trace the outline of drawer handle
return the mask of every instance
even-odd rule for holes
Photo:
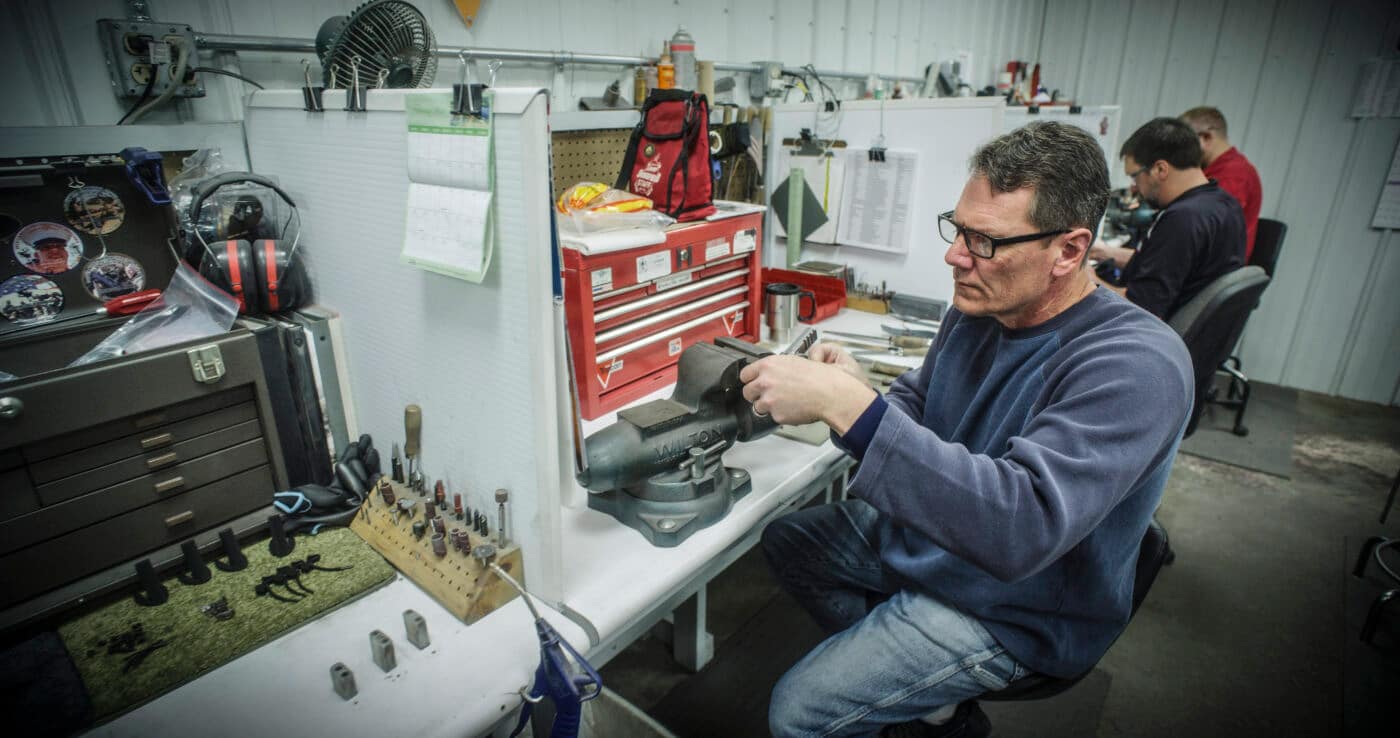
[[[134,427],[138,429],[146,428],[166,422],[166,416],[164,412],[158,412],[153,414],[136,419],[133,423]]]
[[[141,449],[146,450],[153,449],[171,444],[174,439],[173,433],[167,432],[140,440]]]
[[[146,460],[147,465],[149,470],[154,470],[168,466],[178,461],[178,456],[177,452],[171,451]]]
[[[177,476],[152,485],[156,494],[163,494],[184,487],[185,481],[182,476]]]
[[[164,522],[167,527],[171,529],[175,528],[186,523],[192,522],[194,518],[194,514],[192,510],[187,510],[178,514],[165,518]]]

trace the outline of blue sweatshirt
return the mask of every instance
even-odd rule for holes
[[[1192,403],[1193,379],[1190,357],[1178,336],[1159,319],[1101,287],[1063,313],[1036,327],[1011,331],[990,317],[974,318],[950,310],[921,368],[896,380],[884,400],[876,400],[840,442],[863,461],[849,491],[881,511],[880,549],[883,561],[913,587],[975,616],[1014,657],[1035,671],[1058,677],[1074,676],[1094,666],[1129,619],[1136,560],[1142,537],[1161,496]]]

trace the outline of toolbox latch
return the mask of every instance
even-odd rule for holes
[[[225,374],[226,370],[219,347],[215,343],[189,349],[187,352],[190,362],[193,376],[196,381],[203,383],[214,383],[220,380]]]

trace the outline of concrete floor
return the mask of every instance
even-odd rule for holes
[[[1283,479],[1183,454],[1178,457],[1158,517],[1170,534],[1177,562],[1162,572],[1137,617],[1090,677],[1066,694],[1042,702],[988,705],[997,736],[1095,735],[1099,738],[1158,736],[1281,736],[1393,735],[1375,727],[1381,720],[1394,727],[1400,717],[1400,624],[1378,636],[1379,649],[1358,643],[1359,620],[1383,579],[1374,573],[1367,582],[1347,576],[1361,543],[1371,535],[1400,536],[1400,509],[1384,527],[1376,521],[1400,462],[1400,409],[1299,393],[1291,479]],[[606,684],[681,735],[763,736],[767,688],[820,635],[773,583],[760,556],[748,555],[715,581],[710,590],[710,625],[716,639],[716,660],[700,674],[688,674],[668,659],[665,645],[649,637],[632,646],[602,670]],[[777,621],[781,638],[745,638],[746,629],[772,630]]]

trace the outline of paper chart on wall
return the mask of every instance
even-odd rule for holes
[[[1400,143],[1398,143],[1386,180],[1383,184],[1380,198],[1373,217],[1372,228],[1385,229],[1400,229]]]
[[[804,170],[804,180],[822,204],[827,220],[807,237],[806,241],[810,243],[835,244],[837,240],[838,216],[845,179],[844,175],[846,158],[844,149],[834,150],[828,154],[815,156],[799,156],[784,148],[779,151],[777,171],[784,173],[783,178],[795,167]],[[773,221],[777,236],[786,237],[786,232],[776,217]]]
[[[402,263],[480,284],[489,269],[495,238],[493,219],[494,164],[492,127],[489,121],[451,114],[451,94],[406,95],[405,104],[408,125],[407,158],[409,185]]]
[[[845,168],[845,184],[838,217],[837,242],[841,244],[906,254],[909,248],[912,219],[911,207],[918,168],[918,152],[913,150],[891,150],[884,151],[884,161],[871,161],[867,150],[848,150]]]

